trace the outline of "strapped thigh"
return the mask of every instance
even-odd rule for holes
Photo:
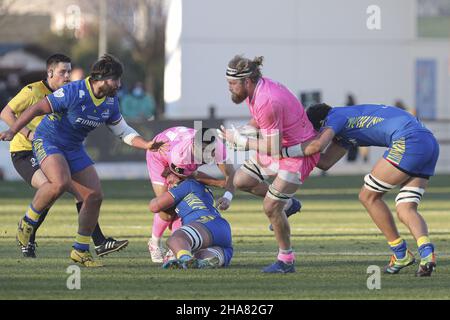
[[[273,185],[272,183],[269,187],[267,195],[270,198],[278,201],[287,202],[293,197],[295,193],[291,193],[291,194],[279,192]]]
[[[201,248],[203,244],[203,239],[199,231],[191,225],[184,225],[186,226],[182,226],[179,230],[183,231],[189,238],[191,241],[191,250],[193,251],[197,250]]]
[[[207,250],[215,255],[215,256],[219,258],[219,266],[223,266],[225,263],[225,257],[223,252],[223,248],[222,250],[218,250],[217,247],[210,247],[205,250]]]
[[[364,178],[364,183],[365,181],[364,187],[369,190],[379,193],[384,193],[389,191],[394,188],[395,188],[395,185],[392,185],[388,183],[384,182],[379,179],[375,178],[372,174],[367,174]]]
[[[401,203],[415,202],[415,203],[419,204],[423,195],[425,191],[425,189],[417,187],[412,187],[406,186],[402,188],[401,188],[395,200],[396,204],[397,205]]]

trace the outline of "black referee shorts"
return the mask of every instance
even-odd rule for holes
[[[33,151],[21,151],[17,152],[12,152],[11,155],[12,162],[16,170],[23,179],[25,181],[31,186],[32,177],[36,171],[40,169],[38,162],[34,156]]]

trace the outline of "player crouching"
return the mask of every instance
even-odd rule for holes
[[[149,206],[151,212],[155,213],[173,208],[177,216],[181,218],[182,222],[182,227],[174,232],[167,240],[167,245],[176,258],[165,262],[162,267],[165,269],[196,269],[215,268],[228,266],[231,260],[233,253],[231,230],[229,223],[223,218],[214,206],[214,198],[210,190],[203,184],[193,179],[186,179],[184,182],[180,177],[170,172],[167,178],[169,185],[169,190],[150,201]]]

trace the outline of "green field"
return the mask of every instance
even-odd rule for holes
[[[368,276],[367,269],[370,265],[384,266],[389,258],[389,251],[384,239],[356,198],[363,177],[315,177],[306,182],[298,194],[303,202],[303,213],[291,217],[292,241],[297,254],[296,274],[278,275],[261,274],[260,269],[274,260],[277,248],[272,234],[268,229],[268,223],[262,211],[261,199],[240,194],[236,197],[231,208],[225,215],[232,225],[235,254],[231,265],[228,269],[205,270],[163,270],[157,265],[151,263],[146,244],[151,228],[152,215],[147,211],[147,204],[152,194],[148,181],[104,181],[105,198],[100,219],[104,232],[109,235],[130,240],[129,248],[101,259],[106,267],[96,270],[81,268],[81,290],[67,290],[66,283],[68,276],[65,269],[72,264],[68,257],[77,228],[76,212],[73,200],[66,196],[57,202],[38,234],[38,259],[23,259],[15,242],[15,227],[34,193],[21,182],[0,182],[0,299],[257,299],[450,299],[450,176],[440,176],[432,179],[421,205],[421,211],[428,223],[438,254],[438,268],[431,278],[415,278],[416,265],[401,271],[397,276],[381,275],[381,290],[369,290],[366,284]],[[417,247],[404,227],[399,227],[417,257]],[[392,208],[395,193],[387,198]]]

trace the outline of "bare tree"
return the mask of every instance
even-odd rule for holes
[[[107,19],[108,37],[120,37],[121,42],[132,51],[132,56],[135,61],[143,65],[145,69],[145,87],[147,91],[154,95],[157,104],[156,117],[161,116],[164,112],[163,84],[165,57],[165,40],[166,12],[166,0],[130,0],[126,1],[116,0],[107,0]],[[97,2],[93,3],[98,6],[96,10],[100,10]]]
[[[6,21],[9,13],[10,13],[10,9],[16,1],[17,0],[0,0],[0,28],[5,26],[5,19]]]

